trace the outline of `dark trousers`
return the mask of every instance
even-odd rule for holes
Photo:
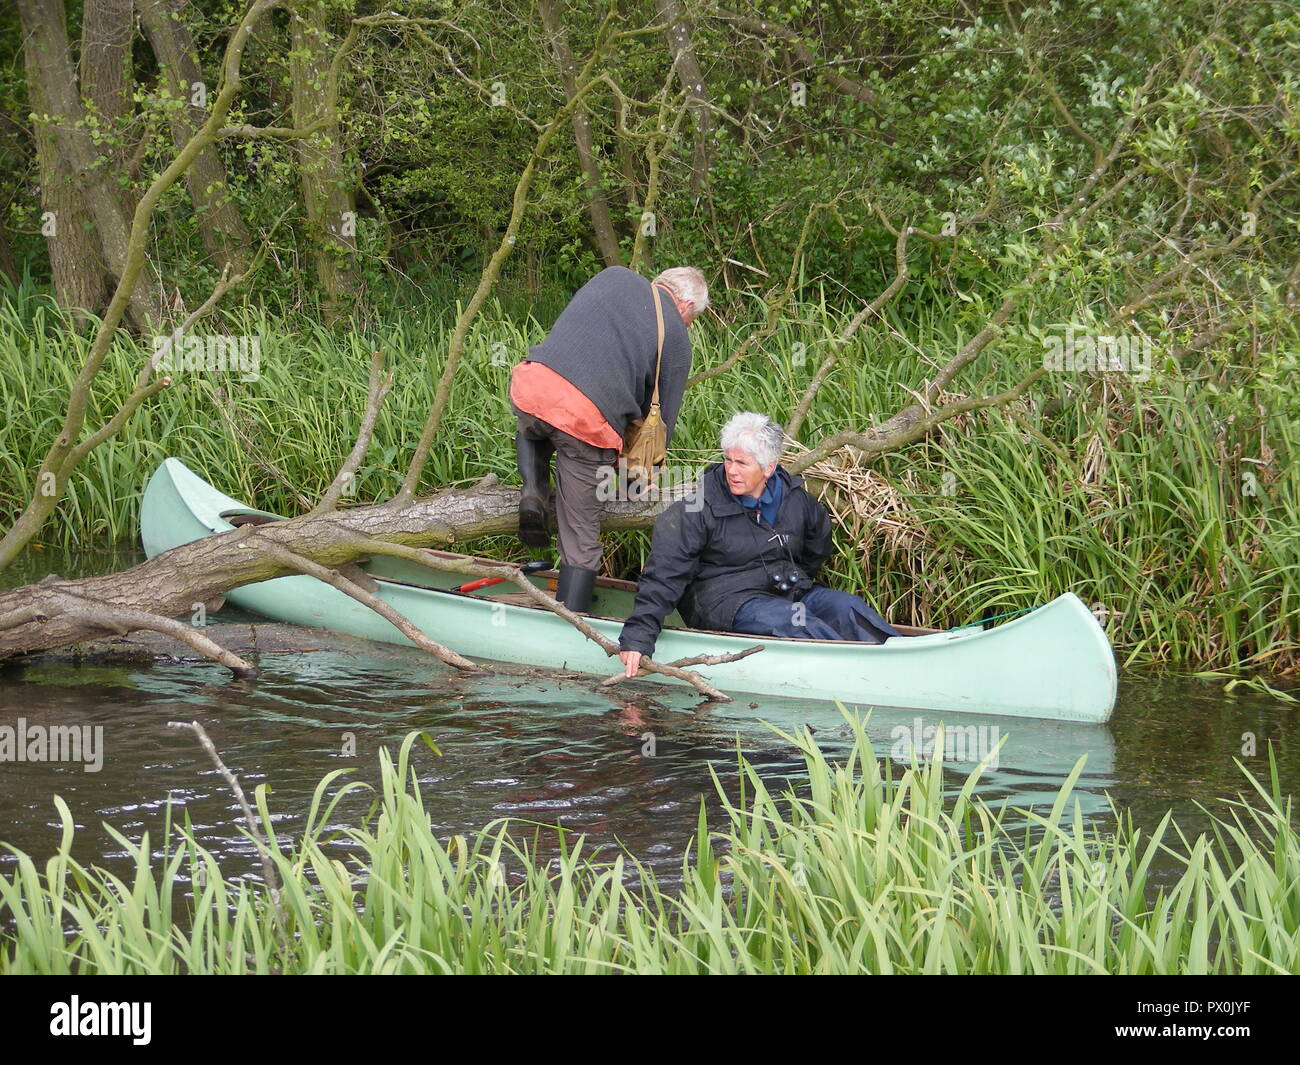
[[[550,441],[556,452],[556,487],[555,500],[558,549],[563,564],[599,571],[602,558],[602,549],[599,537],[601,501],[597,496],[597,486],[602,481],[601,468],[616,467],[618,456],[617,449],[596,447],[561,431],[543,420],[514,408],[517,419],[518,432],[533,439]]]
[[[738,610],[732,625],[734,631],[747,634],[880,643],[887,637],[901,635],[864,600],[852,594],[815,585],[799,601],[795,602],[771,596],[760,596],[747,600]]]

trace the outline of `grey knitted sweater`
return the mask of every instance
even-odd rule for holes
[[[528,359],[545,365],[566,379],[593,402],[611,427],[623,437],[629,422],[648,413],[654,386],[657,335],[651,283],[628,268],[608,266],[578,290],[556,320],[543,343],[530,348]],[[658,288],[665,329],[660,386],[661,411],[671,440],[690,368],[691,356],[686,326],[667,292]]]

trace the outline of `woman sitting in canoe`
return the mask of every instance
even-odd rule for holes
[[[832,551],[830,524],[826,509],[802,487],[802,481],[777,465],[785,442],[781,427],[763,414],[742,411],[731,418],[720,433],[724,461],[708,467],[701,476],[702,497],[675,502],[656,521],[650,555],[639,580],[635,603],[620,636],[620,655],[628,678],[637,675],[641,657],[652,655],[664,619],[677,607],[690,627],[750,634],[878,643],[900,634],[860,597],[812,583],[815,576]]]

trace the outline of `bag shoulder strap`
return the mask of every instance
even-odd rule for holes
[[[660,377],[662,357],[662,352],[665,336],[665,328],[658,288],[652,283],[652,299],[655,309],[657,328],[657,348],[655,382],[651,403],[652,407],[658,405],[660,401]]]

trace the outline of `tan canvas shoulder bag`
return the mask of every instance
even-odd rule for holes
[[[639,481],[643,483],[656,483],[666,459],[667,427],[662,417],[660,403],[660,377],[665,328],[659,293],[652,285],[652,298],[655,308],[657,328],[657,347],[655,381],[650,407],[646,416],[629,422],[625,432],[622,456],[629,481]]]

